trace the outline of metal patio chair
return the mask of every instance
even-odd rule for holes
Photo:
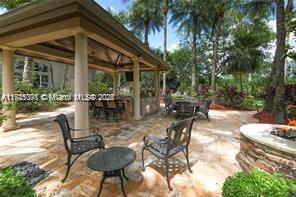
[[[210,106],[212,102],[212,101],[211,99],[207,99],[205,103],[197,108],[196,113],[200,113],[204,114],[209,122],[210,122],[209,116],[209,112]]]
[[[67,178],[71,168],[74,163],[82,154],[94,149],[104,149],[105,145],[103,141],[103,137],[99,134],[97,133],[99,129],[95,128],[94,128],[96,132],[95,134],[90,136],[78,138],[73,138],[71,134],[71,131],[81,131],[92,130],[88,128],[86,129],[74,129],[70,127],[67,118],[64,113],[59,115],[55,117],[57,118],[54,121],[58,123],[62,132],[64,143],[65,148],[67,152],[67,169],[66,174],[62,182],[66,182],[65,181]],[[76,156],[72,162],[71,160],[72,156]]]
[[[125,105],[124,101],[120,100],[115,100],[115,103],[117,108],[120,115],[121,120],[122,118],[122,114],[124,113],[125,109]]]
[[[106,114],[106,120],[108,120],[109,122],[110,119],[118,121],[120,115],[120,118],[122,118],[121,115],[122,111],[121,110],[118,106],[115,100],[111,100],[113,101],[105,101],[103,102]]]
[[[106,114],[104,105],[102,101],[95,101],[94,104],[94,113],[95,117],[99,118],[100,117],[105,117]]]
[[[143,138],[144,142],[144,145],[142,149],[142,164],[143,170],[145,170],[144,161],[144,151],[147,150],[159,159],[164,161],[165,165],[165,169],[166,179],[168,186],[169,190],[173,190],[170,184],[169,175],[169,166],[168,159],[173,156],[182,151],[185,157],[186,157],[188,169],[191,174],[192,172],[189,162],[189,152],[188,147],[190,142],[191,136],[191,132],[193,123],[196,117],[191,118],[186,119],[173,123],[172,123],[170,127],[166,129],[167,137],[161,139],[157,137],[152,135],[148,135]]]
[[[169,96],[165,96],[163,100],[164,100],[165,106],[165,114],[166,118],[174,109],[175,111],[175,105],[172,100]]]
[[[176,119],[183,119],[195,116],[195,107],[190,104],[192,103],[185,101],[181,101],[176,103]]]

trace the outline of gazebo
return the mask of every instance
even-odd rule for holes
[[[75,65],[74,66],[75,74],[75,95],[84,94],[88,93],[88,68],[109,72],[113,73],[115,85],[116,94],[118,94],[119,72],[133,72],[133,119],[141,119],[140,88],[140,71],[147,71],[155,73],[155,96],[159,99],[159,72],[169,70],[170,66],[158,57],[146,46],[119,23],[107,12],[95,2],[91,0],[48,0],[46,1],[35,1],[16,9],[6,13],[0,16],[0,46],[3,56],[3,76],[2,80],[3,95],[12,95],[14,92],[14,54],[27,56]],[[89,119],[88,114],[88,103],[75,100],[75,128],[87,128]],[[10,110],[4,113],[11,117],[3,123],[2,130],[10,130],[16,128],[15,110]]]

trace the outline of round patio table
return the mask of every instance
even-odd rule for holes
[[[88,167],[93,170],[103,172],[103,176],[100,183],[100,189],[98,195],[99,196],[100,196],[105,178],[114,177],[118,177],[120,178],[122,193],[123,191],[124,196],[127,196],[124,189],[123,180],[123,176],[127,181],[128,179],[125,174],[124,169],[126,167],[135,161],[136,157],[136,152],[133,150],[127,147],[110,147],[97,152],[91,155],[87,162]]]

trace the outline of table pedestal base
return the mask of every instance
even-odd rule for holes
[[[125,174],[124,169],[120,169],[118,170],[112,171],[108,171],[103,173],[103,176],[100,183],[100,189],[98,195],[98,197],[100,196],[103,186],[103,184],[105,180],[105,178],[115,177],[119,177],[120,179],[122,192],[123,192],[124,197],[128,197],[127,196],[124,189],[123,180],[123,176],[127,181],[128,179]]]

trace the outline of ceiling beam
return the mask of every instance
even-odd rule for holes
[[[57,59],[57,61],[63,62],[69,64],[73,64],[74,66],[74,54],[60,50],[41,45],[30,45],[32,46],[21,47],[23,48],[18,48],[19,51],[23,51],[28,54],[29,53],[30,54],[31,52],[32,56],[33,56],[38,58],[38,54],[41,59],[48,59],[45,57],[49,57],[48,60],[52,60],[52,58]],[[114,72],[115,71],[115,67],[107,62],[97,61],[89,61],[89,67],[98,70],[110,72]]]
[[[75,17],[70,19],[64,20],[54,23],[30,29],[24,30],[18,33],[10,34],[5,36],[1,36],[0,39],[0,44],[4,44],[15,47],[21,47],[40,43],[52,40],[54,40],[71,36],[73,36],[77,26],[79,26],[79,17]]]

